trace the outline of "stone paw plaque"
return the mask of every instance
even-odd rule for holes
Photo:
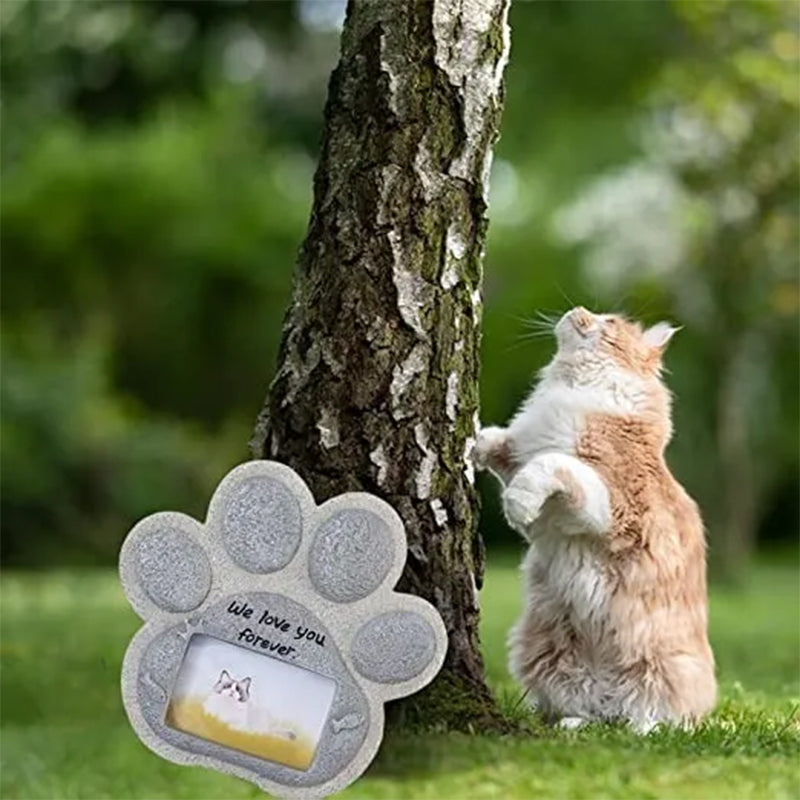
[[[140,521],[128,534],[120,554],[120,577],[129,602],[145,623],[130,642],[122,668],[122,696],[131,724],[144,743],[162,757],[181,764],[205,766],[241,777],[280,797],[318,797],[338,791],[362,774],[374,756],[382,738],[385,702],[415,692],[432,680],[443,662],[447,644],[445,628],[437,611],[421,598],[392,591],[405,563],[406,543],[402,520],[388,504],[367,493],[347,493],[317,506],[305,484],[293,470],[276,462],[254,461],[237,466],[224,478],[212,498],[204,524],[176,511],[156,513]]]

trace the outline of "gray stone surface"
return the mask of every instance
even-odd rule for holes
[[[306,485],[290,468],[274,462],[255,461],[239,465],[224,478],[213,496],[204,525],[178,512],[159,512],[139,521],[125,540],[120,555],[120,574],[126,595],[145,623],[132,640],[123,660],[122,691],[125,710],[139,737],[155,752],[177,763],[212,768],[252,781],[273,796],[308,799],[340,791],[365,770],[376,753],[382,737],[385,702],[417,691],[434,677],[446,656],[447,634],[436,609],[419,598],[394,592],[406,555],[405,535],[399,515],[383,501],[364,493],[346,493],[317,507]],[[330,678],[337,686],[310,768],[302,770],[244,753],[166,725],[166,713],[185,652],[194,634],[208,635]]]
[[[222,524],[222,537],[226,550],[237,565],[251,572],[269,573],[284,568],[295,555],[302,536],[302,519],[300,505],[288,487],[281,482],[267,477],[256,477],[243,480],[229,494]]]
[[[140,539],[136,547],[135,569],[141,586],[155,605],[169,612],[186,612],[197,608],[207,596],[211,586],[211,567],[203,549],[186,533],[177,528],[164,528]]]
[[[403,611],[392,611],[373,618],[359,629],[351,643],[351,659],[357,671],[370,680],[382,683],[401,683],[417,676],[430,664],[436,649],[436,636],[430,624],[423,618],[413,612]]]
[[[151,642],[141,662],[138,686],[139,707],[153,732],[166,742],[195,753],[226,761],[265,776],[271,780],[287,786],[310,787],[323,783],[342,771],[357,753],[367,733],[370,713],[366,698],[338,652],[330,633],[320,621],[300,604],[280,595],[264,593],[242,593],[229,598],[205,611],[202,618],[168,628]],[[239,646],[238,632],[248,627],[288,644],[296,643],[298,652],[291,657],[279,659],[330,678],[336,682],[337,690],[310,769],[304,771],[262,759],[186,733],[171,727],[164,722],[169,699],[185,652],[194,633],[202,633]],[[249,603],[259,613],[265,608],[277,616],[292,620],[292,628],[300,624],[325,636],[325,647],[310,641],[298,642],[293,636],[264,630],[253,619],[243,620],[226,612],[231,599]],[[347,726],[333,725],[349,716],[358,718],[358,724]]]
[[[366,597],[377,589],[388,573],[394,559],[392,536],[385,521],[373,512],[357,509],[339,511],[324,521],[315,534],[309,554],[309,574],[313,585],[323,596],[337,602],[348,603]]]

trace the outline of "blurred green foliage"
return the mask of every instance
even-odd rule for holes
[[[2,556],[6,565],[113,560],[122,535],[137,517],[165,506],[200,515],[211,488],[229,466],[247,457],[246,441],[273,371],[296,250],[304,234],[327,79],[336,58],[342,3],[332,0],[250,3],[179,0],[161,2],[5,0],[0,6],[3,135],[0,245],[2,249]],[[486,276],[482,391],[485,422],[501,421],[511,413],[552,351],[551,342],[525,339],[524,319],[538,309],[561,310],[573,303],[626,309],[651,321],[666,315],[685,326],[668,357],[676,403],[676,438],[669,454],[677,472],[707,511],[714,558],[733,572],[742,568],[756,538],[793,539],[798,529],[797,209],[798,20],[794,4],[756,0],[681,0],[669,3],[541,0],[512,5],[512,59],[507,74],[506,112],[493,174]],[[497,512],[495,488],[485,481],[484,533],[492,544],[510,537]]]

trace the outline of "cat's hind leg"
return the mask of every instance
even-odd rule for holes
[[[711,655],[679,653],[666,655],[651,664],[647,674],[638,681],[639,689],[625,694],[632,701],[623,714],[631,729],[637,733],[645,735],[660,727],[675,727],[690,731],[708,713],[712,710],[716,702],[716,683]]]
[[[563,730],[576,730],[581,728],[588,724],[591,721],[583,717],[575,716],[564,716],[556,723],[556,727]]]
[[[591,721],[593,714],[586,696],[586,687],[591,680],[574,642],[574,635],[568,621],[549,610],[542,611],[541,597],[528,599],[529,606],[509,633],[509,671],[525,690],[530,700],[530,705],[547,724],[557,726],[562,718],[573,718]]]

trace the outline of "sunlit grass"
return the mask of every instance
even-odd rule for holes
[[[519,608],[519,583],[515,564],[506,557],[492,558],[482,599],[482,632],[488,673],[506,711],[528,722],[529,734],[518,737],[391,734],[367,775],[343,794],[350,798],[455,800],[459,798],[797,798],[800,794],[800,718],[798,692],[800,669],[800,584],[795,562],[759,567],[743,591],[715,589],[712,595],[712,637],[723,694],[717,711],[695,732],[666,730],[641,738],[620,727],[595,726],[573,733],[555,731],[526,716],[525,706],[505,667],[505,635]],[[245,782],[198,768],[180,767],[161,760],[140,744],[127,724],[118,694],[119,671],[126,642],[140,623],[124,601],[113,571],[4,574],[2,584],[2,735],[0,789],[3,798],[257,798],[262,793]]]

